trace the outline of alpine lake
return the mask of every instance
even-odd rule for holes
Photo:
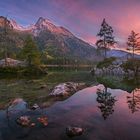
[[[0,75],[0,140],[68,140],[136,140],[140,140],[140,77],[132,78],[125,77],[119,76],[108,76],[104,75],[100,76],[91,75],[90,71],[91,67],[79,68],[61,68],[49,68],[48,75],[35,77],[31,76],[27,77],[21,77],[20,75],[12,76],[8,75],[5,77],[4,75]],[[55,86],[61,83],[65,83],[66,82],[86,83],[87,87],[66,98],[49,97],[49,94]],[[82,135],[70,137],[66,135],[66,129],[68,126],[79,127],[84,129]],[[21,116],[29,116],[32,123],[32,125],[28,126],[23,126],[18,124],[16,119]],[[44,115],[47,119],[45,125],[43,125],[43,121],[37,121]],[[41,107],[34,110],[30,108],[35,104],[40,105]],[[10,104],[14,100],[20,101],[14,104]]]

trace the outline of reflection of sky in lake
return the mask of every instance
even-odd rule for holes
[[[85,128],[85,133],[81,136],[75,138],[73,139],[80,140],[136,140],[140,140],[139,130],[140,132],[140,113],[138,110],[132,114],[131,109],[129,109],[127,101],[127,96],[133,95],[123,90],[113,90],[108,88],[107,92],[110,92],[112,97],[116,96],[115,97],[116,101],[114,107],[114,113],[109,115],[105,121],[103,118],[102,113],[98,107],[99,103],[96,101],[97,97],[97,93],[96,95],[97,88],[104,88],[100,85],[96,87],[90,87],[78,92],[68,99],[64,101],[57,102],[51,107],[43,111],[31,111],[23,112],[23,114],[30,115],[33,117],[38,116],[41,112],[46,113],[49,119],[49,124],[46,128],[38,125],[33,128],[22,128],[14,123],[13,119],[17,118],[14,113],[9,122],[12,124],[12,131],[7,125],[7,121],[4,115],[4,111],[0,111],[0,118],[1,122],[0,129],[0,135],[3,140],[15,140],[20,138],[28,140],[35,140],[33,139],[42,140],[47,140],[45,139],[54,140],[65,140],[69,139],[65,134],[65,128],[70,125],[79,126]],[[136,94],[140,94],[140,91],[136,91]]]

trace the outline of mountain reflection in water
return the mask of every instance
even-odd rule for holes
[[[140,138],[139,131],[140,133],[140,114],[139,110],[140,96],[140,90],[136,89],[131,93],[118,89],[114,89],[106,88],[102,85],[97,85],[99,86],[95,86],[87,88],[78,92],[66,100],[60,101],[56,103],[50,107],[42,110],[31,110],[22,106],[26,103],[21,100],[22,105],[19,103],[9,109],[9,114],[7,119],[6,110],[0,110],[0,140],[18,140],[20,139],[25,140],[70,140],[65,133],[66,126],[79,126],[85,129],[85,133],[82,135],[71,139],[80,140],[139,140]],[[36,124],[34,127],[23,127],[17,124],[15,120],[22,115],[30,116]],[[46,115],[49,121],[47,126],[42,126],[36,122],[36,118],[41,115]],[[20,105],[24,109],[19,110]],[[18,108],[17,112],[11,111],[14,110]]]

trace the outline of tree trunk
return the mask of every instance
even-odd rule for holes
[[[7,57],[7,47],[5,46],[4,58],[5,60],[5,66],[8,66]]]
[[[4,56],[5,62],[5,66],[8,66],[7,57],[7,48],[6,44],[7,32],[7,18],[6,16],[4,23],[4,34],[5,42],[4,47],[5,45],[4,50]]]
[[[29,67],[33,65],[32,64],[31,56],[28,56],[27,62]]]
[[[105,50],[104,58],[106,58],[106,46],[105,39],[105,35],[103,40],[104,42],[104,50],[105,48],[104,52]]]
[[[135,47],[133,45],[133,60],[134,58],[134,51]]]

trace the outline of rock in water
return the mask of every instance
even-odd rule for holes
[[[67,136],[72,137],[79,136],[83,134],[84,130],[83,128],[79,127],[72,127],[70,126],[66,128],[66,132]]]
[[[80,83],[68,82],[66,83],[62,83],[56,86],[53,90],[49,95],[52,96],[67,96],[73,94],[78,91],[86,87],[86,84],[84,83]]]
[[[27,104],[24,100],[20,98],[17,98],[13,100],[9,103],[8,107],[8,111],[15,112],[13,111],[19,112],[27,109]]]
[[[34,104],[31,108],[33,110],[35,110],[39,108],[39,105],[38,104]]]
[[[42,116],[36,119],[45,126],[49,125],[48,124],[48,118],[46,116]]]
[[[30,117],[28,116],[21,116],[17,119],[17,123],[22,126],[29,126],[31,121],[30,122]]]

